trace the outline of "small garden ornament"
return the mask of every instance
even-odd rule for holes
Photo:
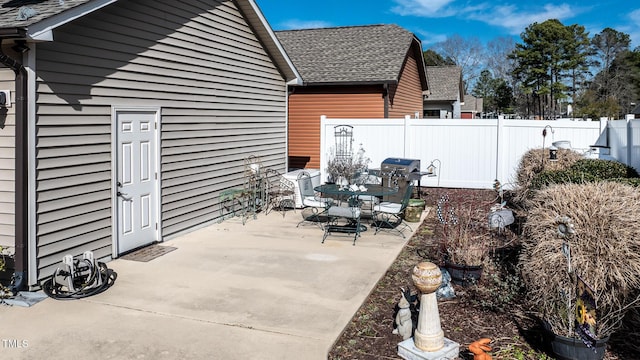
[[[488,338],[482,338],[474,342],[469,345],[469,351],[474,354],[473,360],[492,360],[492,356],[484,351],[490,351],[493,349],[488,345],[492,340]]]
[[[402,336],[403,340],[409,339],[412,335],[413,325],[412,321],[410,308],[410,304],[406,296],[404,290],[401,293],[401,298],[398,304],[399,309],[395,319],[396,327],[393,331],[393,334],[398,334]]]

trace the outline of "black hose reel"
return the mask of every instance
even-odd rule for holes
[[[91,296],[102,292],[112,285],[117,277],[117,273],[110,269],[103,262],[95,261],[92,251],[87,251],[83,253],[82,258],[76,258],[68,254],[63,257],[61,266],[56,269],[51,277],[46,280],[43,285],[43,290],[49,297],[60,300],[65,299],[76,299]]]

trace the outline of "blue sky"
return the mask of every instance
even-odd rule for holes
[[[607,27],[629,34],[632,42],[631,49],[640,46],[640,2],[625,0],[596,1],[592,0],[550,2],[552,1],[492,0],[328,0],[321,1],[286,0],[255,0],[274,30],[378,24],[397,24],[416,34],[422,40],[424,49],[455,34],[465,38],[478,37],[483,44],[497,37],[512,36],[516,42],[520,42],[520,34],[526,27],[534,22],[543,22],[548,19],[558,19],[565,25],[577,24],[583,25],[592,36]]]

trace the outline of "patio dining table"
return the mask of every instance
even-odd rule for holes
[[[361,196],[369,196],[382,197],[394,194],[398,192],[398,188],[375,184],[370,184],[358,186],[354,185],[346,186],[335,184],[323,184],[314,188],[315,191],[323,194],[323,196],[330,197],[335,197],[341,200],[346,199],[350,207],[359,202],[358,198]],[[344,226],[329,226],[328,230],[349,232],[354,231],[353,226],[342,227]],[[368,230],[366,226],[361,224],[353,219],[347,219],[353,222],[357,222],[357,233]]]
[[[323,184],[314,188],[315,191],[330,196],[338,196],[348,198],[354,198],[360,196],[360,195],[382,197],[394,194],[398,192],[398,188],[390,187],[377,184],[372,184],[357,186],[356,185],[344,186],[336,184]]]

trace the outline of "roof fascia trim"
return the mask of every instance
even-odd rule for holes
[[[256,15],[260,22],[260,24],[253,24],[254,27],[260,26],[267,32],[269,39],[275,47],[291,72],[292,78],[286,83],[290,85],[302,85],[303,83],[301,75],[300,75],[283,47],[277,38],[274,32],[259,7],[254,0],[244,0],[250,6],[250,10]],[[242,0],[238,0],[238,4],[242,2]],[[267,46],[270,44],[264,44]]]
[[[412,42],[411,47],[415,53],[420,78],[422,85],[422,90],[424,91],[428,90],[428,81],[426,71],[426,67],[424,59],[424,54],[422,46],[422,43],[420,39],[414,35]]]
[[[395,85],[399,82],[396,80],[391,80],[387,81],[355,81],[333,82],[306,82],[300,85],[309,86],[351,86],[358,85],[362,86],[379,85],[384,85],[386,84],[391,85]]]
[[[53,41],[53,34],[52,30],[67,23],[100,9],[117,1],[118,0],[95,0],[78,6],[38,22],[29,26],[27,30],[27,37],[32,40],[49,41]]]

